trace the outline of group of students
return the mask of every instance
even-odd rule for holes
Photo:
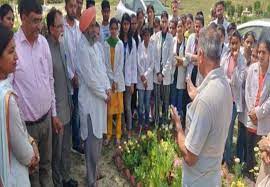
[[[184,123],[187,106],[196,96],[203,79],[198,70],[198,46],[199,34],[205,25],[203,12],[198,12],[194,18],[191,14],[178,16],[179,1],[172,1],[172,17],[165,10],[158,19],[152,5],[147,6],[146,16],[141,8],[136,15],[123,14],[120,22],[115,18],[110,18],[110,3],[106,0],[101,2],[102,24],[94,24],[95,37],[86,32],[95,15],[94,1],[87,1],[87,10],[81,15],[82,0],[65,0],[67,16],[63,17],[62,12],[53,8],[46,17],[48,32],[47,40],[39,34],[42,24],[42,8],[36,0],[21,0],[19,7],[22,25],[14,37],[11,30],[14,22],[14,14],[12,8],[6,4],[1,6],[0,11],[1,34],[0,51],[1,120],[6,126],[1,125],[1,136],[4,147],[0,155],[0,159],[6,167],[0,167],[1,181],[3,186],[17,182],[30,186],[27,180],[28,166],[32,173],[30,177],[32,186],[49,186],[53,185],[75,186],[79,185],[70,176],[70,149],[71,125],[73,136],[73,147],[80,149],[80,135],[84,143],[87,166],[88,186],[94,186],[98,174],[96,170],[102,142],[102,134],[107,133],[103,144],[108,145],[113,138],[113,129],[115,121],[116,145],[120,144],[124,128],[127,132],[127,138],[131,138],[133,129],[137,127],[139,135],[142,130],[169,123],[169,105],[175,106]],[[215,5],[215,18],[208,26],[216,29],[222,41],[222,48],[220,65],[223,69],[232,90],[233,100],[232,118],[226,143],[223,159],[227,166],[231,166],[234,153],[246,166],[246,173],[255,166],[255,154],[253,150],[260,138],[270,133],[270,103],[270,72],[269,68],[270,52],[270,42],[261,36],[256,36],[252,31],[241,36],[235,24],[227,22],[224,16],[224,1],[218,1]],[[235,122],[238,116],[238,133],[236,151],[232,146]],[[97,100],[92,100],[92,94],[105,99],[106,112]],[[93,43],[92,38],[98,38],[89,52],[86,43]],[[10,180],[7,174],[11,164],[12,176],[18,180]],[[96,62],[92,69],[88,67],[87,58]],[[138,112],[138,122],[133,118],[136,108]],[[54,171],[50,178],[50,167]],[[107,124],[107,128],[102,127],[103,122]],[[88,87],[97,89],[90,92]],[[86,115],[90,110],[91,118]],[[100,93],[103,88],[106,93]],[[6,95],[11,97],[6,101]],[[125,127],[121,124],[125,120]]]

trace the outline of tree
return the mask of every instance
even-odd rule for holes
[[[238,4],[237,7],[237,16],[240,17],[241,17],[242,13],[244,9],[243,6]]]
[[[252,12],[252,6],[250,4],[248,7],[248,12],[249,10],[251,14]]]
[[[231,17],[233,17],[235,13],[235,6],[232,5],[228,7],[228,11],[226,12],[228,12],[228,16]]]
[[[254,1],[254,10],[257,16],[260,14],[261,10],[261,2],[260,1],[256,1],[255,3]]]

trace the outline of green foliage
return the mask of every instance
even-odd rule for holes
[[[253,9],[251,5],[250,5],[246,8],[248,8],[248,12],[249,10],[252,14]]]
[[[255,3],[254,1],[254,10],[257,15],[259,15],[261,11],[261,2],[260,1],[256,1]]]
[[[243,6],[238,4],[237,7],[237,16],[240,17],[241,17],[242,13],[244,9]]]
[[[181,167],[174,168],[173,165],[174,160],[177,156],[177,146],[173,138],[172,132],[168,125],[156,131],[148,131],[146,135],[142,135],[139,140],[131,140],[124,143],[122,158],[125,164],[134,174],[137,181],[141,181],[144,186],[156,187],[177,186],[181,186],[182,172]]]
[[[228,12],[228,16],[231,17],[233,17],[235,13],[235,7],[236,6],[233,5],[229,6],[227,12]]]

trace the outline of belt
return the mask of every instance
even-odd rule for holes
[[[42,122],[45,121],[49,113],[48,111],[47,113],[37,120],[35,121],[25,121],[25,124],[28,126],[34,125]]]

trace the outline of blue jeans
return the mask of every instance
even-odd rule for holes
[[[80,121],[79,116],[78,99],[78,88],[76,89],[74,89],[74,94],[72,95],[73,107],[74,107],[73,109],[71,121],[72,125],[72,137],[73,147],[75,148],[80,146]]]
[[[238,114],[237,111],[235,103],[233,103],[232,119],[230,125],[227,138],[226,142],[225,149],[223,157],[224,157],[224,161],[225,161],[227,165],[231,165],[232,157],[233,159],[233,134],[235,121]]]
[[[246,128],[243,123],[242,124],[239,120],[238,123],[238,133],[236,149],[237,150],[236,153],[237,157],[242,161],[240,162],[246,162],[247,154],[246,144],[247,140],[246,132]]]
[[[139,102],[138,100],[139,104],[139,125],[149,125],[149,118],[150,108],[150,104],[151,90],[138,90]]]
[[[172,83],[174,84],[171,84],[170,91],[170,104],[177,108],[177,110],[180,116],[183,118],[184,116],[183,107],[184,109],[184,102],[183,98],[184,94],[184,89],[177,89],[176,87],[176,83]]]

